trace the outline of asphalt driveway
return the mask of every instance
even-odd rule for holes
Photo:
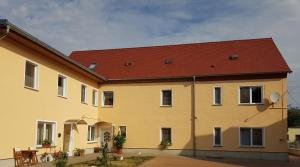
[[[252,160],[230,159],[218,159],[212,158],[196,159],[187,157],[179,156],[164,155],[160,155],[148,161],[141,165],[141,167],[264,167],[268,166],[275,167],[279,167],[283,166],[288,167],[300,167],[300,157],[290,156],[290,158],[289,162],[274,161]]]

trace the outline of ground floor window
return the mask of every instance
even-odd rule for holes
[[[214,141],[214,146],[221,146],[222,145],[221,140],[221,128],[219,127],[214,127],[214,138],[213,143]]]
[[[89,124],[88,129],[88,141],[95,141],[96,137],[95,139],[96,135],[95,136],[96,131],[95,126],[90,126]]]
[[[240,128],[240,144],[241,146],[254,147],[258,146],[259,147],[263,146],[264,144],[263,137],[264,139],[264,129],[262,128],[254,128],[242,127],[244,128]]]
[[[161,128],[161,142],[165,142],[172,143],[172,135],[171,128]]]
[[[54,144],[55,138],[56,123],[54,122],[48,122],[42,121],[38,121],[37,126],[37,146],[42,146],[43,142],[47,140],[48,141],[52,143],[50,144]]]
[[[120,135],[121,135],[126,138],[126,134],[127,136],[126,131],[126,126],[121,126],[119,127],[120,129]]]

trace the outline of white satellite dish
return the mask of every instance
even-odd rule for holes
[[[280,98],[280,94],[277,92],[272,92],[270,96],[270,99],[272,103],[277,103],[278,102]]]

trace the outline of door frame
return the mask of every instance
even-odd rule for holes
[[[64,123],[64,127],[66,125],[70,125],[71,129],[70,127],[70,136],[68,149],[67,153],[68,151],[68,156],[73,156],[73,152],[75,143],[74,136],[74,123]],[[64,130],[64,134],[65,136],[65,132]],[[63,141],[64,142],[64,138]],[[62,144],[64,145],[64,143]]]

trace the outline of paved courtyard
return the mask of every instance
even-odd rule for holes
[[[273,167],[279,167],[283,166],[288,167],[300,167],[300,157],[290,156],[290,160],[289,162],[267,161],[257,160],[253,160],[221,159],[206,158],[204,159],[196,159],[187,157],[179,156],[162,155],[155,157],[155,158],[144,163],[141,167],[264,167],[268,166]]]

